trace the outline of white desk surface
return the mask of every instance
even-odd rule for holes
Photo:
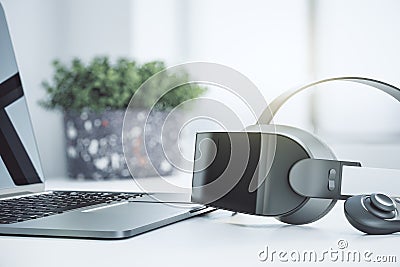
[[[397,263],[368,263],[367,266],[400,266],[400,235],[396,234],[384,236],[367,236],[356,230],[347,222],[343,213],[343,202],[339,202],[329,214],[317,222],[308,225],[298,226],[287,225],[279,222],[273,218],[255,217],[244,215],[231,216],[232,212],[216,211],[209,214],[183,221],[128,239],[112,241],[85,240],[77,239],[0,236],[0,267],[27,266],[145,266],[250,266],[287,265],[292,261],[282,264],[276,255],[271,263],[271,257],[262,263],[258,258],[259,252],[267,246],[270,251],[274,250],[278,252],[284,249],[288,253],[296,251],[304,255],[304,251],[314,250],[321,258],[324,251],[339,251],[338,253],[353,251],[369,251],[373,253],[370,258],[380,255],[395,255]],[[132,181],[88,182],[80,182],[53,180],[47,183],[47,187],[61,189],[84,189],[132,191],[138,190]],[[363,259],[356,263],[343,263],[339,258],[336,262],[334,254],[331,262],[327,256],[323,265],[335,266],[348,265],[365,266]],[[345,240],[349,246],[342,250],[338,248],[338,240]],[[300,263],[296,262],[294,266],[309,266],[307,262]]]

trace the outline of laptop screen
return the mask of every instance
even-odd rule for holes
[[[28,110],[16,62],[4,12],[0,5],[0,189],[11,188],[17,186],[37,183],[41,182],[42,174],[39,157]]]

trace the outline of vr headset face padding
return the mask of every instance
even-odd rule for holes
[[[314,158],[332,160],[336,160],[336,157],[332,150],[323,142],[315,136],[308,132],[297,128],[283,125],[255,125],[247,127],[245,132],[260,131],[266,133],[275,134],[284,136],[294,141],[305,150],[309,158]],[[305,197],[305,200],[294,209],[282,215],[275,217],[280,221],[290,224],[295,224],[297,225],[311,223],[321,218],[331,210],[337,201],[334,199],[326,199]],[[291,190],[296,194],[291,187],[289,183],[289,175],[287,175],[287,190]],[[290,162],[292,167],[296,162]]]

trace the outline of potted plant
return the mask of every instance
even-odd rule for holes
[[[46,98],[40,101],[40,105],[48,109],[62,110],[64,117],[68,173],[70,177],[101,180],[102,179],[131,177],[124,158],[121,137],[124,112],[131,98],[140,86],[144,82],[153,75],[165,69],[165,64],[160,61],[154,61],[143,64],[124,58],[119,59],[113,63],[106,57],[96,57],[86,64],[76,57],[70,64],[64,64],[57,60],[53,61],[54,73],[51,81],[44,81],[42,84],[47,94]],[[182,102],[200,96],[206,89],[196,85],[190,85],[189,89],[182,86],[169,92],[160,99],[156,107],[156,112],[152,112],[153,116],[159,116],[154,121],[162,122],[169,110]],[[136,167],[138,176],[151,176],[156,175],[153,168],[149,168],[150,162],[143,162]],[[165,168],[165,164],[156,162],[155,170],[162,175],[167,175],[172,173],[173,168]],[[138,112],[152,101],[143,100],[143,106],[137,106]],[[172,139],[165,142],[176,142],[178,134],[170,135]],[[142,156],[144,149],[139,149],[136,156]],[[155,153],[161,153],[159,149],[154,149]],[[154,94],[149,93],[149,98]]]

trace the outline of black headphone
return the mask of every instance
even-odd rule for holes
[[[371,195],[353,195],[342,194],[343,168],[360,168],[361,164],[357,162],[338,161],[330,148],[318,138],[309,132],[289,126],[271,124],[272,119],[285,102],[298,93],[314,86],[334,81],[347,81],[367,85],[385,92],[400,101],[400,89],[392,85],[376,80],[357,77],[338,77],[319,81],[285,92],[272,101],[259,118],[256,125],[250,126],[241,132],[215,132],[197,133],[193,176],[192,201],[214,207],[256,215],[272,216],[283,222],[291,224],[304,224],[316,221],[329,212],[338,200],[345,200],[345,214],[350,223],[359,230],[371,234],[384,234],[400,231],[400,200],[379,193],[365,192]],[[379,188],[380,181],[377,176],[370,184],[370,188]],[[212,140],[213,145],[207,145],[206,140]]]

